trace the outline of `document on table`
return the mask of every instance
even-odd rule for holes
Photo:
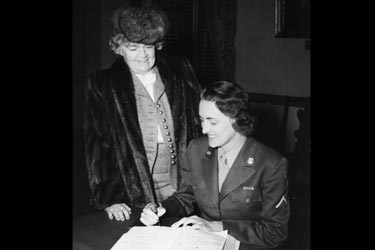
[[[174,228],[161,226],[155,226],[145,227],[132,227],[127,233],[123,234],[111,249],[112,250],[223,250],[228,235],[228,231],[214,232],[205,232],[187,227]]]
[[[237,250],[239,249],[240,241],[236,239],[232,236],[228,234],[225,244],[225,245],[223,250]]]

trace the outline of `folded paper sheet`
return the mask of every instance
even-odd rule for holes
[[[228,234],[225,244],[224,249],[222,250],[237,250],[239,249],[240,241],[239,241],[232,236]]]
[[[205,232],[198,230],[191,229],[190,227],[186,227],[174,228],[161,226],[153,226],[149,227],[133,227],[119,239],[111,249],[112,250],[223,250],[228,235],[227,231],[217,232]],[[234,241],[230,244],[236,244]]]

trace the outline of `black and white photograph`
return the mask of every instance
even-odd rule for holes
[[[185,250],[190,249],[213,250],[311,250],[311,20],[310,0],[72,0],[72,83],[73,119],[72,250]]]

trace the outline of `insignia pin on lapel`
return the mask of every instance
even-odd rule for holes
[[[206,153],[206,157],[210,157],[212,153],[209,149]]]
[[[250,157],[251,158],[248,158],[247,162],[250,166],[251,165],[254,163],[254,158]]]

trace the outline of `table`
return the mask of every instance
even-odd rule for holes
[[[129,220],[122,221],[118,221],[114,219],[110,220],[106,212],[104,211],[91,212],[88,214],[79,216],[73,219],[73,250],[109,250],[122,235],[124,233],[128,231],[130,227],[136,224],[140,224],[139,217],[142,209],[136,209],[132,208],[132,215]]]
[[[113,245],[117,242],[117,240],[133,226],[144,226],[139,220],[142,209],[132,208],[132,213],[130,220],[118,221],[114,219],[110,220],[106,212],[102,211],[90,212],[90,213],[73,218],[73,250],[110,250]],[[164,226],[170,226],[174,222],[178,220],[178,218],[174,218],[162,218],[160,223]]]

